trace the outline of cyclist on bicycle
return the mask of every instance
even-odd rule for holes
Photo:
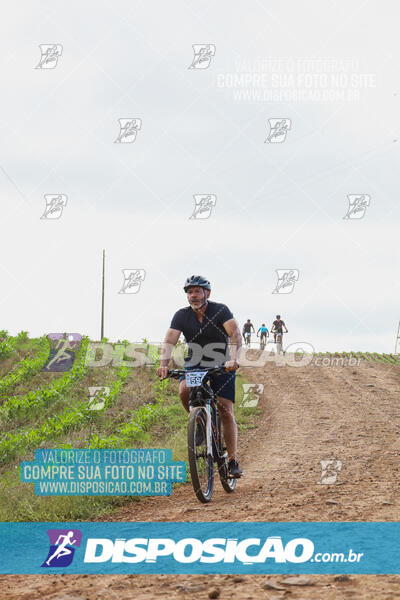
[[[265,323],[263,323],[257,332],[257,337],[258,337],[260,337],[260,341],[267,338],[269,336],[269,332],[267,326],[266,328]],[[260,336],[259,336],[259,332],[260,332]]]
[[[285,324],[283,320],[281,320],[280,315],[276,315],[276,320],[273,322],[271,330],[274,334],[274,342],[276,342],[276,338],[278,333],[283,334],[283,327],[285,328],[285,332],[288,333],[288,331]]]
[[[200,275],[193,275],[187,278],[184,286],[189,306],[178,310],[173,317],[163,343],[160,365],[157,371],[160,378],[166,378],[168,371],[168,363],[174,347],[182,332],[189,348],[189,354],[185,361],[185,368],[208,367],[217,366],[225,361],[225,368],[231,372],[211,376],[210,385],[216,396],[228,453],[228,468],[231,476],[237,478],[241,476],[242,472],[236,459],[237,445],[237,428],[234,416],[233,404],[235,400],[235,371],[239,366],[237,357],[242,344],[239,327],[230,310],[225,304],[214,302],[208,300],[211,293],[211,285],[209,281]],[[189,398],[190,390],[186,385],[185,378],[181,377],[179,388],[180,399],[185,409],[189,413]]]
[[[242,333],[245,343],[246,343],[250,344],[251,330],[251,328],[255,334],[255,330],[253,324],[252,324],[250,319],[247,319],[247,321],[244,325],[243,328]]]

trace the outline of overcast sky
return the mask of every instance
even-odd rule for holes
[[[1,326],[14,334],[23,329],[35,336],[58,331],[79,332],[99,340],[102,248],[106,249],[105,335],[111,339],[161,340],[174,312],[187,304],[182,288],[187,275],[202,274],[213,282],[211,299],[228,305],[241,325],[249,317],[257,327],[281,314],[289,330],[285,343],[306,341],[319,350],[361,350],[393,353],[399,319],[399,212],[398,185],[400,134],[398,120],[400,99],[397,3],[351,2],[202,1],[138,2],[42,2],[8,4],[1,18],[0,176],[1,204]],[[133,143],[116,143],[120,118],[141,119],[141,126]],[[276,269],[298,269],[299,277],[291,294],[272,293],[278,283]],[[145,269],[145,278],[138,293],[121,293],[124,269]],[[194,195],[211,194],[217,198],[208,219],[192,219]],[[345,219],[349,195],[368,194],[369,203],[362,218]],[[60,44],[63,50],[54,68],[37,68],[41,58],[40,44]],[[68,200],[58,219],[44,218],[45,195],[64,194]],[[290,129],[281,143],[268,143],[269,119],[290,119]],[[212,44],[208,68],[189,68],[194,58],[193,44]],[[320,94],[298,99],[298,91]],[[328,88],[332,98],[320,99]]]

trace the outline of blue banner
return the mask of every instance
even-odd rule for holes
[[[192,523],[151,522],[124,523],[118,522],[81,522],[57,523],[0,523],[1,574],[65,573],[76,574],[117,574],[121,573],[146,574],[338,574],[400,574],[400,523],[316,522],[205,522]]]
[[[125,449],[121,450],[107,449],[41,449],[35,451],[35,460],[22,462],[20,468],[20,480],[27,483],[34,483],[36,495],[54,496],[79,495],[93,496],[120,495],[170,495],[172,491],[172,482],[186,482],[186,463],[182,461],[172,461],[172,451],[165,449]]]

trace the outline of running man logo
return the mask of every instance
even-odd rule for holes
[[[41,566],[46,568],[63,567],[69,566],[72,563],[75,551],[75,547],[79,547],[82,539],[82,531],[73,529],[69,530],[65,529],[48,529],[47,533],[49,537],[50,545],[48,554],[44,562]]]
[[[276,117],[272,119],[268,119],[269,127],[269,133],[264,143],[283,143],[286,139],[287,133],[291,128],[291,119],[285,118],[277,119]]]
[[[132,143],[136,140],[137,132],[141,129],[142,125],[142,120],[139,118],[119,118],[120,131],[117,138],[113,143]]]
[[[351,194],[347,196],[349,203],[348,211],[347,212],[343,219],[360,219],[364,217],[367,208],[370,204],[370,195],[366,194]]]
[[[216,204],[217,195],[207,194],[209,195],[204,194],[202,195],[194,195],[195,205],[194,210],[192,214],[188,219],[207,219],[211,214],[212,209]]]
[[[264,384],[242,384],[243,394],[243,398],[241,404],[242,408],[252,408],[257,406],[259,401],[259,395],[262,395],[264,390]]]
[[[46,205],[44,212],[40,219],[50,220],[51,219],[59,219],[67,203],[67,195],[63,194],[44,194]]]
[[[59,57],[62,56],[63,46],[59,44],[40,44],[39,46],[41,53],[41,57],[39,62],[35,69],[53,69],[57,66]]]
[[[102,410],[105,405],[105,397],[109,397],[110,393],[110,387],[106,386],[92,386],[88,388],[89,392],[89,410]]]
[[[194,53],[194,57],[189,69],[207,69],[211,62],[212,57],[215,56],[216,46],[212,44],[194,44],[192,46]]]
[[[275,271],[277,274],[278,280],[275,288],[272,293],[275,294],[287,294],[292,293],[295,285],[299,278],[299,269],[276,269]]]
[[[124,294],[136,294],[140,290],[141,284],[145,278],[145,270],[141,269],[122,269],[124,279],[123,284],[121,290],[117,293]]]
[[[320,484],[331,485],[336,483],[338,472],[340,472],[342,468],[342,462],[339,460],[332,459],[330,460],[322,460],[320,461],[322,472],[320,479],[317,483]]]

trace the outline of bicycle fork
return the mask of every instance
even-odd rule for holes
[[[206,418],[206,434],[207,452],[207,456],[212,458],[213,459],[212,436],[212,419],[211,414],[210,403],[207,403],[206,408],[205,406]]]
[[[206,426],[206,449],[207,457],[214,459],[213,453],[212,436],[212,419],[211,412],[210,403],[207,403],[206,406],[202,406],[202,411],[204,415]],[[189,405],[189,413],[196,407]]]

